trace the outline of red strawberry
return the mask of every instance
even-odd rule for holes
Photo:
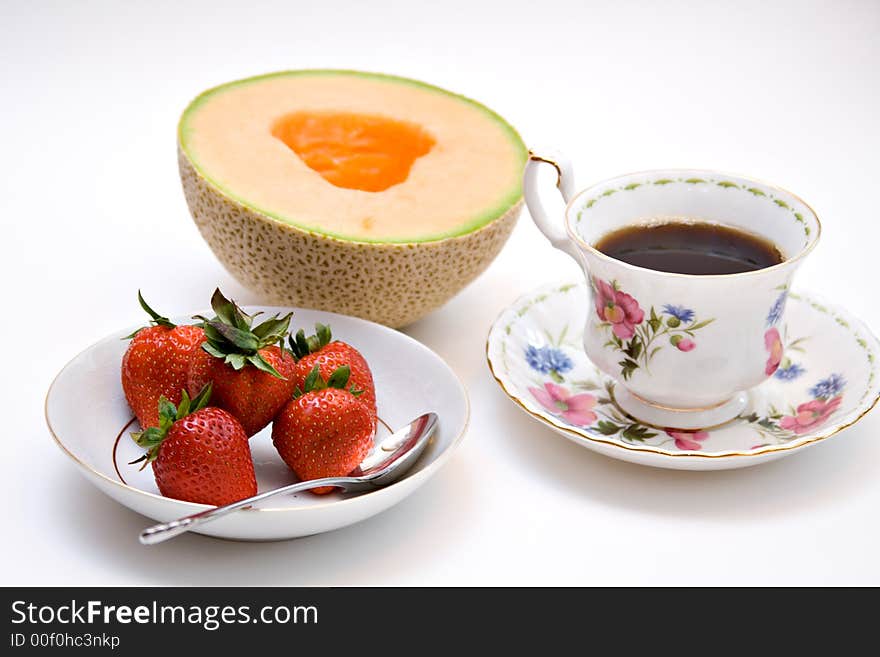
[[[181,401],[177,407],[163,397],[158,404],[160,425],[132,435],[140,446],[147,448],[148,452],[140,459],[151,463],[158,488],[164,496],[185,501],[220,506],[256,495],[257,488],[253,464],[246,433],[239,422],[230,413],[215,407],[206,407],[211,394],[209,384],[193,400],[182,390]]]
[[[213,404],[230,412],[238,419],[248,436],[252,436],[269,424],[280,409],[291,397],[296,386],[293,376],[295,372],[295,361],[291,355],[273,344],[282,341],[287,332],[291,314],[281,318],[276,316],[255,327],[251,326],[253,318],[247,315],[233,302],[228,300],[216,289],[211,304],[218,317],[210,320],[202,317],[207,340],[193,357],[188,374],[188,388],[191,395],[210,382],[213,386]]]
[[[275,418],[272,429],[272,441],[282,458],[301,480],[347,475],[357,468],[372,449],[376,424],[367,406],[354,394],[345,388],[349,375],[348,367],[338,368],[325,383],[319,372],[319,366],[315,365],[304,383],[303,392],[287,404]],[[318,495],[332,492],[333,487],[321,487],[311,490]]]
[[[151,309],[138,291],[138,299],[142,307],[151,317],[151,326],[140,329],[130,336],[131,342],[123,357],[121,372],[122,387],[129,405],[143,428],[159,425],[158,400],[163,396],[175,403],[180,401],[181,390],[186,387],[189,367],[193,355],[205,338],[204,330],[196,326],[177,326]]]
[[[326,380],[340,367],[347,365],[350,369],[350,384],[363,393],[358,397],[368,408],[375,419],[377,412],[376,394],[372,374],[366,360],[358,350],[343,341],[331,341],[331,330],[329,326],[319,323],[315,326],[316,334],[306,338],[302,329],[294,336],[289,337],[290,349],[298,359],[295,377],[297,387],[301,389],[307,376],[316,364],[320,366],[320,374]]]

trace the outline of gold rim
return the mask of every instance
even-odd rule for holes
[[[59,438],[51,424],[48,405],[52,391],[62,373],[76,360],[84,354],[105,341],[116,338],[118,334],[113,334],[94,343],[69,360],[54,377],[44,399],[44,418],[51,437],[62,452],[81,468],[114,486],[160,501],[179,503],[190,507],[194,512],[214,508],[214,506],[176,500],[142,490],[116,480],[95,469],[75,455]],[[421,479],[442,467],[460,445],[469,428],[471,412],[469,396],[466,387],[458,375],[442,358],[427,347],[410,336],[400,333],[406,338],[428,350],[444,363],[458,385],[465,403],[465,416],[461,430],[446,449],[431,463],[414,474],[405,477],[399,481]],[[356,502],[367,495],[365,494],[342,500],[310,505],[305,507],[271,508],[250,508],[241,510],[250,513],[304,512],[309,510],[342,505]],[[384,488],[371,491],[369,495],[382,494],[398,485],[398,481]],[[347,318],[370,324],[375,324],[369,321],[340,315]],[[401,332],[377,324],[381,329],[397,333]],[[285,308],[267,306],[265,308]],[[327,315],[337,315],[327,311]],[[298,308],[287,308],[294,310],[302,310]],[[129,332],[123,331],[121,335],[125,335]]]
[[[632,452],[646,453],[678,458],[719,459],[738,457],[755,457],[763,455],[800,449],[833,436],[857,423],[875,407],[880,399],[880,389],[870,403],[855,419],[837,427],[829,433],[789,446],[774,446],[755,451],[744,452],[740,451],[717,454],[710,454],[695,452],[673,452],[650,446],[633,446],[579,432],[531,410],[514,394],[510,391],[502,380],[496,374],[490,353],[490,339],[496,330],[503,315],[521,300],[534,294],[530,292],[522,296],[502,310],[493,322],[488,333],[485,346],[486,360],[490,373],[506,396],[525,412],[543,424],[548,424],[559,431],[586,441],[609,446]],[[877,339],[860,320],[849,316],[848,320],[857,322],[877,344]]]
[[[669,168],[638,171],[620,175],[597,182],[577,192],[566,205],[564,212],[564,222],[567,235],[582,248],[601,260],[635,272],[649,273],[666,277],[679,277],[693,280],[700,279],[729,279],[742,276],[753,276],[784,269],[798,262],[811,253],[819,241],[822,233],[822,224],[816,211],[799,196],[779,186],[757,179],[734,173],[708,169]],[[729,177],[750,183],[758,184],[786,195],[796,200],[806,208],[816,221],[816,234],[810,237],[809,243],[794,256],[770,267],[751,271],[729,274],[694,275],[671,272],[661,272],[629,264],[606,255],[581,238],[573,228],[569,213],[579,198],[592,190],[618,180],[640,175],[658,175],[664,173],[685,171],[705,175]],[[552,165],[558,169],[558,165],[536,156],[538,160]]]
[[[528,152],[528,159],[534,161],[551,165],[556,170],[557,178],[556,187],[561,190],[563,179],[563,171],[561,165],[551,158],[546,158],[539,155],[530,150]]]
[[[736,395],[715,404],[709,406],[688,408],[682,408],[665,405],[650,401],[631,390],[626,391],[643,404],[665,411],[677,413],[689,413],[709,411],[717,409],[729,403]],[[618,407],[622,410],[622,407]]]

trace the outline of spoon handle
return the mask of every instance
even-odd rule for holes
[[[151,545],[159,543],[191,530],[200,525],[217,519],[243,508],[249,507],[255,503],[280,494],[300,492],[319,487],[328,486],[337,486],[352,483],[353,479],[349,477],[331,477],[311,480],[288,485],[252,496],[226,505],[213,508],[168,522],[155,525],[142,531],[139,537],[140,544]]]

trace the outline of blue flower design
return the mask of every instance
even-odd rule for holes
[[[786,300],[787,300],[788,291],[784,290],[776,300],[770,310],[766,319],[767,326],[771,326],[777,323],[780,319],[784,310]]]
[[[672,316],[684,323],[692,322],[694,318],[694,311],[683,306],[678,306],[670,304],[663,305],[663,312]]]
[[[846,382],[842,375],[834,373],[825,379],[820,381],[810,389],[810,393],[814,398],[829,399],[841,393],[846,384]]]
[[[802,375],[806,370],[800,365],[796,363],[791,363],[786,367],[781,367],[777,369],[774,375],[777,379],[785,381],[790,381],[795,379]]]
[[[530,367],[534,370],[542,374],[547,374],[551,372],[561,373],[565,373],[573,368],[573,361],[562,350],[550,346],[538,347],[529,344],[525,352],[525,358]]]
[[[560,373],[565,373],[573,368],[573,362],[562,350],[549,347],[545,347],[547,354],[547,360],[551,370]]]
[[[532,369],[542,374],[549,373],[550,369],[545,357],[544,348],[537,348],[533,345],[529,345],[526,350],[525,355],[526,361]]]

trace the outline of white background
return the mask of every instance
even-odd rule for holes
[[[481,100],[510,120],[530,144],[556,144],[575,160],[578,185],[642,168],[689,166],[728,170],[775,182],[805,197],[824,221],[823,241],[801,270],[796,285],[845,306],[879,329],[880,309],[875,292],[880,215],[880,1],[776,2],[400,2],[15,2],[0,0],[0,279],[2,287],[2,441],[3,531],[0,584],[207,584],[880,584],[880,410],[832,441],[768,465],[739,471],[695,473],[655,470],[614,461],[580,448],[526,417],[501,393],[487,371],[483,348],[488,325],[507,303],[545,281],[577,277],[573,264],[546,244],[525,213],[506,248],[489,270],[444,308],[406,330],[446,358],[468,386],[474,411],[463,447],[435,479],[399,506],[358,526],[293,542],[246,544],[186,536],[157,548],[141,548],[135,537],[148,521],[105,497],[78,474],[49,438],[42,416],[43,396],[56,371],[74,354],[109,332],[142,320],[134,292],[141,286],[153,304],[172,314],[203,306],[217,283],[242,303],[260,302],[222,270],[190,221],[178,180],[175,157],[175,121],[188,100],[206,87],[244,76],[286,68],[341,67],[380,71],[420,78]]]

